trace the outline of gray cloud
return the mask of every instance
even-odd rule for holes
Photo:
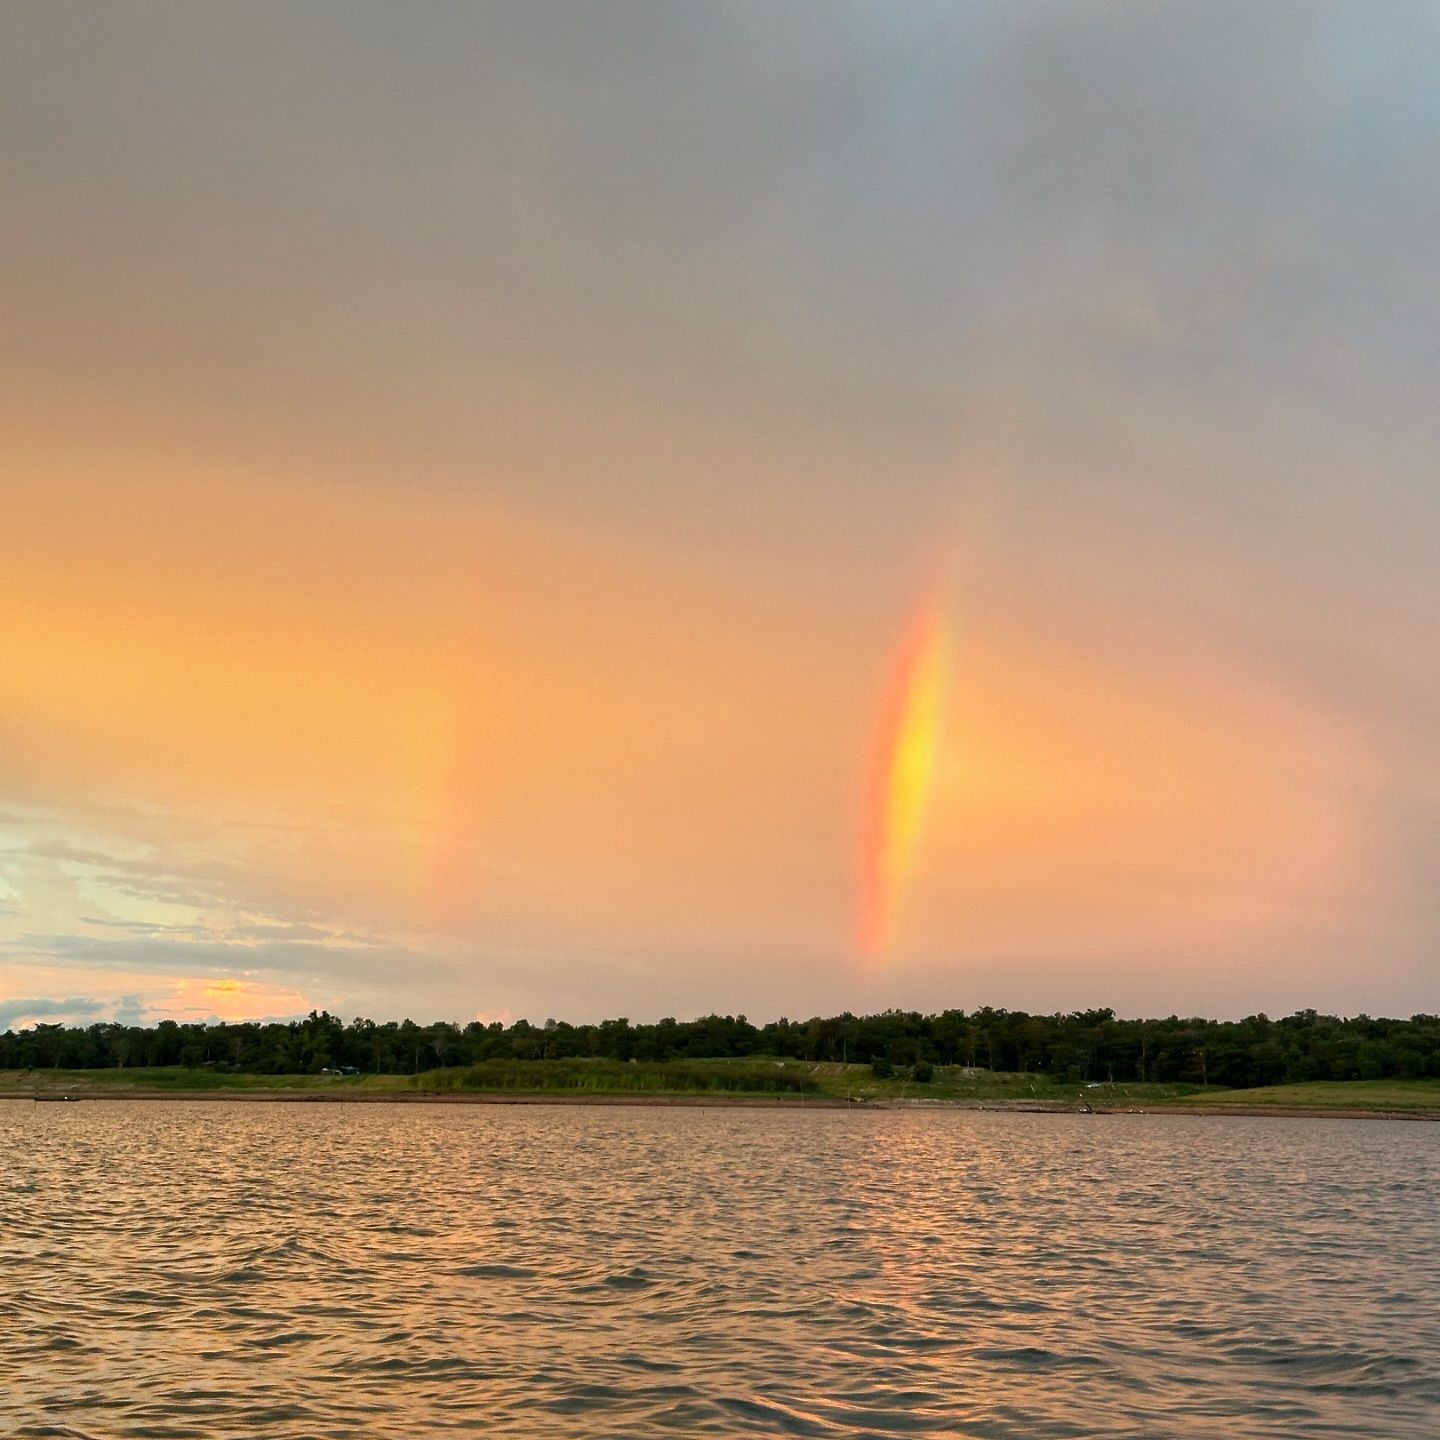
[[[181,940],[166,935],[142,933],[123,939],[65,934],[25,934],[0,942],[0,953],[16,961],[132,971],[172,976],[219,975],[258,973],[295,977],[341,979],[362,983],[398,979],[409,967],[444,968],[434,957],[394,944],[319,943],[312,940],[274,939],[249,942],[212,938]]]
[[[81,920],[87,926],[119,930],[138,935],[201,938],[213,933],[210,927],[197,924],[176,924],[157,922],[127,921],[82,915]]]
[[[82,916],[83,923],[89,926],[124,931],[134,935],[189,940],[212,940],[224,943],[240,943],[263,940],[280,940],[292,942],[321,942],[338,941],[354,945],[371,945],[385,943],[378,939],[368,939],[353,932],[333,930],[314,925],[281,923],[239,923],[223,926],[119,920]]]
[[[0,1000],[0,1029],[8,1029],[15,1019],[26,1017],[55,1017],[59,1021],[70,1023],[100,1015],[108,1008],[105,1002],[88,998],[54,999],[35,998],[26,999]]]
[[[262,913],[279,925],[311,924],[325,918],[319,908],[299,903],[294,896],[281,897],[276,886],[241,859],[228,857],[214,840],[215,830],[208,826],[202,838],[197,840],[193,820],[182,813],[144,813],[145,854],[138,855],[50,838],[10,850],[11,859],[34,859],[88,868],[94,881],[121,894],[145,902],[207,910],[217,909]],[[116,815],[113,822],[121,826],[136,813],[128,811]],[[133,838],[120,831],[132,843],[121,850],[133,849]],[[283,907],[289,914],[277,917],[276,910]]]

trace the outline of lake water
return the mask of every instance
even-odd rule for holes
[[[641,1108],[250,1105],[186,1102],[0,1103],[0,1434],[15,1437],[328,1437],[801,1435],[823,1437],[1316,1437],[1436,1440],[1440,1424],[1440,1125],[1348,1121]]]

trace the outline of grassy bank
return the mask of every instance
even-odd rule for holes
[[[1221,1107],[1228,1109],[1429,1113],[1440,1113],[1440,1080],[1326,1082],[1237,1090],[1192,1085],[1128,1083],[1089,1086],[1033,1075],[935,1067],[929,1081],[918,1081],[904,1073],[880,1079],[869,1066],[748,1058],[629,1063],[609,1060],[494,1061],[409,1075],[338,1076],[238,1074],[182,1067],[0,1072],[0,1094],[60,1093],[95,1096],[150,1095],[374,1099],[500,1095],[595,1099],[611,1096],[636,1099],[757,1097],[775,1101],[815,1099],[883,1104],[1032,1106],[1074,1109],[1085,1103],[1102,1110]]]
[[[822,1097],[877,1102],[999,1102],[1077,1105],[1083,1095],[1093,1106],[1137,1106],[1196,1092],[1196,1086],[1129,1084],[1091,1088],[1034,1075],[966,1071],[961,1067],[934,1067],[931,1081],[920,1083],[903,1074],[879,1079],[868,1065],[750,1058],[628,1063],[610,1060],[495,1061],[405,1075],[346,1076],[246,1074],[178,1067],[136,1067],[102,1070],[41,1070],[0,1072],[0,1092],[27,1093],[36,1090],[77,1094],[170,1093],[287,1093],[366,1097],[385,1093],[522,1094],[580,1093],[598,1095]]]
[[[1091,1087],[1041,1075],[968,1070],[964,1067],[933,1067],[931,1080],[920,1083],[902,1072],[884,1079],[875,1076],[868,1065],[821,1064],[803,1066],[814,1074],[820,1092],[833,1097],[892,1102],[995,1103],[1059,1105],[1078,1105],[1082,1098],[1094,1106],[1134,1107],[1198,1091],[1200,1086],[1149,1084],[1137,1082]]]
[[[439,1092],[506,1093],[546,1093],[554,1091],[580,1091],[603,1094],[702,1095],[708,1093],[760,1095],[803,1095],[821,1093],[811,1065],[746,1062],[709,1061],[627,1062],[596,1059],[568,1059],[545,1061],[491,1061],[468,1067],[434,1070],[414,1078],[415,1088]]]
[[[1184,1097],[1176,1101],[1177,1105],[1213,1103],[1257,1108],[1296,1108],[1321,1110],[1440,1111],[1440,1079],[1393,1080],[1314,1082],[1238,1090],[1219,1090]]]
[[[409,1088],[413,1077],[392,1075],[346,1077],[299,1074],[239,1074],[179,1067],[131,1067],[115,1069],[0,1071],[0,1092],[61,1092],[73,1094],[122,1094],[126,1092],[235,1092],[354,1092],[397,1091]]]
[[[1184,1085],[1106,1085],[1094,1089],[1041,1076],[968,1071],[961,1067],[934,1067],[931,1080],[922,1083],[905,1075],[877,1078],[869,1066],[749,1057],[655,1063],[591,1060],[491,1062],[474,1067],[427,1072],[413,1080],[417,1087],[441,1092],[540,1093],[569,1090],[603,1094],[703,1095],[708,1094],[791,1095],[866,1102],[909,1102],[962,1103],[993,1102],[1078,1105],[1082,1096],[1095,1106],[1137,1106],[1192,1093],[1200,1087]]]

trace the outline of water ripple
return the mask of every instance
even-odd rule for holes
[[[413,1439],[420,1435],[945,1437],[985,1440],[1435,1440],[1440,1430],[1440,1127],[1245,1119],[510,1107],[298,1107],[109,1102],[62,1108],[0,1102],[0,1432],[19,1440]]]

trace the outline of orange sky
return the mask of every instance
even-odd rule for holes
[[[1321,84],[1303,62],[1345,38],[1308,31],[1297,58],[1245,21],[1211,38],[1262,54],[1289,94],[1194,70],[1138,16],[1092,17],[1095,108],[1077,123],[1055,37],[1086,20],[994,8],[972,53],[946,49],[914,16],[874,9],[857,30],[817,11],[779,25],[745,5],[656,30],[419,11],[398,50],[332,12],[257,11],[253,27],[161,7],[76,49],[65,13],[27,12],[0,67],[25,123],[2,142],[16,182],[0,342],[0,1017],[291,1014],[322,1004],[348,1015],[806,1013],[902,1004],[1209,1012],[1434,1009],[1432,946],[1439,838],[1436,502],[1428,481],[1426,365],[1410,345],[1419,261],[1285,155],[1341,153],[1348,135],[1390,157],[1386,198],[1403,216],[1423,175],[1402,138],[1353,118],[1413,75],[1395,55]],[[902,638],[940,571],[948,642],[914,836],[869,947],[857,941],[868,792]],[[322,53],[332,61],[312,88],[295,80]],[[1164,106],[1142,76],[1171,66]]]

